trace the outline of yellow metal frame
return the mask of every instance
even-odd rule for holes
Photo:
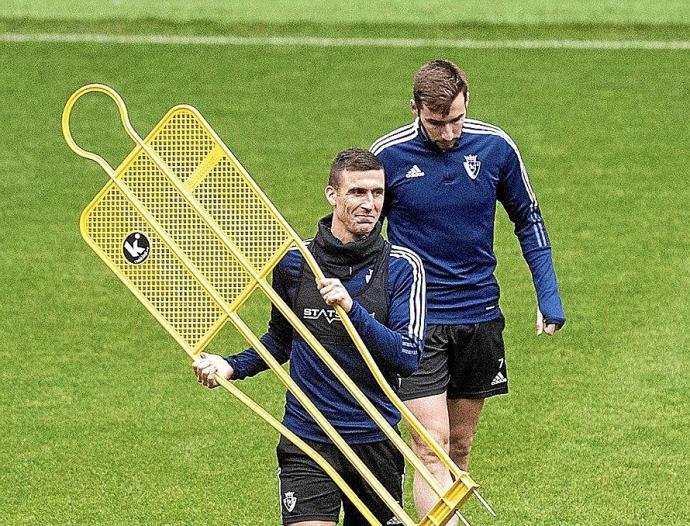
[[[324,276],[309,250],[197,110],[185,104],[172,108],[144,140],[132,128],[123,99],[110,87],[93,83],[77,90],[69,99],[61,116],[64,138],[75,153],[99,164],[111,179],[82,213],[80,225],[83,238],[192,358],[196,358],[228,321],[238,330],[405,526],[440,526],[447,523],[473,492],[490,511],[469,474],[459,468],[395,394],[376,364],[343,308],[335,306],[339,317],[380,387],[412,428],[431,448],[450,472],[455,481],[449,489],[443,488],[387,421],[272,288],[266,278],[289,249],[297,248],[317,278]],[[239,309],[257,288],[271,301],[429,485],[440,501],[419,523],[415,523],[378,481],[238,315]],[[70,132],[70,114],[75,103],[84,93],[104,93],[116,102],[124,128],[136,146],[115,171],[102,157],[78,147]],[[216,375],[217,382],[284,436],[299,447],[328,473],[372,526],[380,523],[325,460],[233,384]],[[133,230],[144,230],[153,241],[150,258],[160,258],[136,267],[116,256],[127,233]],[[232,204],[254,223],[251,233],[241,221],[233,223],[217,207]]]

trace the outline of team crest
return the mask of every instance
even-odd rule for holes
[[[477,155],[467,155],[463,157],[465,157],[465,161],[463,165],[469,177],[474,180],[478,176],[480,169],[481,161],[477,160]]]
[[[283,501],[285,507],[288,512],[292,512],[294,510],[297,500],[298,499],[294,496],[294,492],[286,492]]]

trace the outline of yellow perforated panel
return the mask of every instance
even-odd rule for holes
[[[250,275],[232,255],[146,154],[141,153],[122,177],[122,181],[137,196],[144,206],[180,248],[201,273],[229,304],[236,299],[250,282]]]
[[[207,127],[193,112],[184,107],[171,111],[158,132],[148,139],[153,150],[211,215],[223,231],[257,270],[261,270],[288,238],[288,234],[246,180],[242,171],[226,153]]]
[[[88,230],[93,242],[112,265],[129,281],[127,285],[134,288],[169,325],[169,329],[173,329],[177,336],[194,348],[225,314],[151,229],[143,218],[115,186],[111,186],[88,216]],[[150,250],[148,258],[138,265],[131,264],[123,256],[123,244],[125,239],[131,232],[142,232],[150,241]]]
[[[186,110],[180,110],[170,115],[163,128],[155,136],[149,140],[149,144],[181,181],[185,182],[188,178],[207,156],[216,144],[193,114]]]
[[[223,156],[211,172],[196,189],[194,194],[212,215],[224,231],[233,233],[231,238],[255,269],[262,269],[272,256],[289,239],[286,232],[245,182],[237,168],[231,160]]]
[[[224,317],[224,312],[193,274],[200,275],[227,306],[245,295],[254,284],[254,279],[223,242],[222,235],[257,272],[268,271],[291,237],[245,177],[244,173],[203,122],[185,107],[172,110],[145,141],[155,153],[153,157],[141,148],[136,148],[114,175],[135,197],[154,223],[150,224],[112,181],[85,211],[85,236],[113,269],[127,279],[126,283],[147,305],[168,329],[195,349],[206,344]],[[151,243],[149,257],[139,265],[128,262],[123,253],[123,241],[134,232],[144,233]],[[172,176],[193,199],[192,205],[167,177]],[[168,236],[173,246],[169,247],[156,233],[154,225]],[[207,224],[194,205],[210,217],[211,225]],[[181,258],[174,256],[174,250],[181,254]],[[216,227],[222,234],[213,233]]]

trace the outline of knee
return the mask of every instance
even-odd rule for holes
[[[454,435],[450,443],[450,452],[451,458],[456,459],[463,459],[469,456],[471,449],[473,441],[473,434],[468,435],[464,434],[462,435]]]
[[[440,460],[429,445],[418,434],[413,432],[412,435],[412,441],[413,449],[417,456],[423,461],[425,465],[440,463]],[[439,444],[444,451],[449,452],[449,435],[447,431],[428,429],[429,433],[434,440]]]

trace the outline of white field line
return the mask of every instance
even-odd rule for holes
[[[128,35],[45,33],[8,33],[0,33],[0,42],[30,42],[117,44],[176,45],[245,46],[266,46],[353,47],[403,48],[431,48],[522,49],[583,49],[606,50],[628,49],[643,50],[690,50],[690,41],[603,40],[501,40],[386,38],[328,38],[304,36],[272,36],[260,37],[214,36],[154,35]]]

